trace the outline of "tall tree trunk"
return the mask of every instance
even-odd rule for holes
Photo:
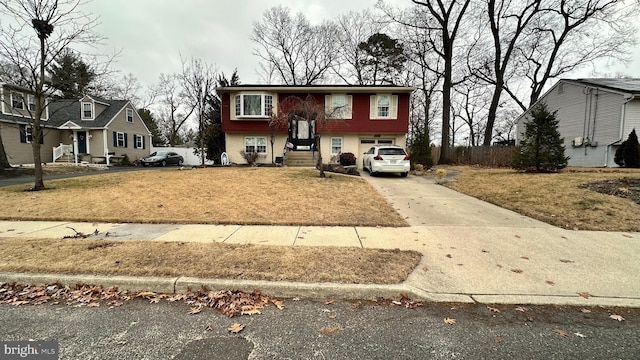
[[[444,65],[443,90],[442,127],[441,152],[438,162],[440,164],[451,164],[450,135],[451,101],[452,77],[453,41],[449,39],[445,31],[443,35],[444,61]]]
[[[43,171],[40,151],[41,147],[40,140],[42,135],[41,120],[44,109],[45,100],[43,95],[43,86],[45,79],[45,37],[40,34],[40,48],[41,52],[40,71],[40,79],[37,81],[35,94],[36,102],[36,110],[32,125],[32,146],[34,162],[34,166],[35,180],[33,189],[34,191],[45,189],[43,178]]]

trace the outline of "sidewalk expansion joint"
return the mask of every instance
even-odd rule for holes
[[[301,226],[298,226],[297,229],[293,242],[292,246],[295,246],[296,244],[297,239],[301,229]]]
[[[358,238],[361,248],[364,248],[361,238],[358,232],[357,227],[354,227],[354,230]]]
[[[228,236],[221,242],[224,243],[233,236],[236,232],[240,230],[243,226],[241,225],[240,227],[239,225],[237,229],[236,229]]]

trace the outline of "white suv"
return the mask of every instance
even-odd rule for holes
[[[410,169],[410,164],[409,157],[404,148],[394,145],[379,145],[370,148],[363,156],[363,169],[367,169],[372,177],[377,173],[400,173],[401,177],[406,177]]]

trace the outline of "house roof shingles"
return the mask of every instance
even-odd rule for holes
[[[74,99],[72,100],[60,100],[52,101],[49,105],[49,111],[50,117],[46,125],[53,127],[58,127],[69,121],[73,121],[77,125],[88,128],[103,128],[124,108],[128,101],[124,100],[109,100],[99,99],[100,102],[110,104],[93,120],[81,120],[81,108],[80,101]]]
[[[574,80],[583,84],[595,86],[629,93],[637,95],[640,94],[640,78],[584,78]]]

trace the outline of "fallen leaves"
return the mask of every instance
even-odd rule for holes
[[[581,297],[582,297],[586,299],[590,299],[588,298],[593,295],[589,294],[591,293],[585,292],[578,292],[580,293],[576,293]]]
[[[237,323],[233,323],[229,328],[226,329],[231,333],[238,333],[242,331],[245,327],[247,325],[242,324],[235,322]]]
[[[528,308],[520,306],[519,306],[515,308],[515,310],[520,312],[524,312],[528,311]]]
[[[624,317],[623,317],[620,315],[613,314],[609,316],[611,319],[619,321],[625,321]]]
[[[519,269],[511,269],[512,272],[520,274],[521,273],[523,273],[523,270]]]
[[[565,263],[574,263],[575,261],[567,259],[560,259],[560,262]]]
[[[206,307],[219,311],[229,317],[240,315],[251,315],[260,314],[262,309],[269,304],[273,304],[280,310],[284,308],[283,301],[263,295],[256,289],[251,293],[230,290],[216,291],[208,291],[203,288],[195,292],[188,292],[184,294],[162,294],[148,291],[144,292],[130,293],[126,291],[120,291],[115,287],[106,287],[84,284],[78,284],[74,287],[66,286],[57,283],[43,286],[35,286],[12,283],[13,284],[0,284],[0,304],[10,304],[16,306],[31,304],[35,305],[47,303],[64,303],[69,306],[82,307],[99,307],[103,301],[111,309],[122,306],[125,302],[136,298],[149,300],[152,304],[158,303],[163,299],[169,302],[181,301],[190,306],[189,314],[194,315],[199,313]]]
[[[443,321],[445,324],[454,325],[456,322],[457,321],[453,318],[445,317],[443,320]]]
[[[545,283],[547,283],[549,285],[554,286],[555,284],[554,282],[550,280],[546,280]]]
[[[200,313],[202,311],[202,307],[191,307],[191,308],[188,314],[190,315],[194,315]]]
[[[565,330],[560,329],[556,329],[553,331],[559,335],[559,336],[564,337],[568,337],[568,335]]]
[[[492,312],[496,313],[500,313],[501,311],[497,308],[489,306],[487,306],[487,309]]]
[[[324,327],[320,330],[320,333],[324,335],[331,336],[343,330],[342,326],[338,325],[334,326]]]

